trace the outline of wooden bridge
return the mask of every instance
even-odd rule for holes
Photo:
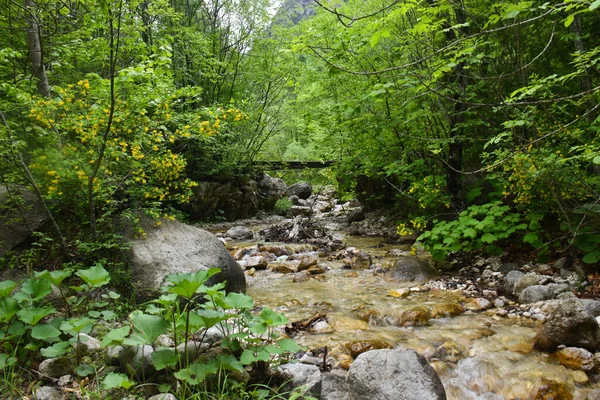
[[[320,169],[327,168],[333,166],[337,161],[328,161],[253,161],[252,165],[264,168],[266,170],[275,170],[298,169]]]

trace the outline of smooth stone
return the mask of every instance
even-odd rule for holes
[[[54,387],[45,386],[41,386],[43,387],[38,388],[35,393],[35,399],[38,400],[62,400],[63,398],[61,391]]]
[[[298,363],[296,364],[285,364],[278,367],[278,371],[289,378],[293,387],[304,386],[304,392],[309,392],[318,396],[321,392],[321,372],[318,366],[306,364]]]
[[[354,399],[419,400],[446,399],[445,390],[438,375],[425,359],[412,350],[395,350],[375,350],[361,354],[351,365],[348,374],[347,381],[350,393]]]

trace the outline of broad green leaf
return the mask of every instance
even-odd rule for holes
[[[525,243],[533,244],[539,241],[539,238],[537,234],[533,232],[529,232],[524,236],[523,241]]]
[[[42,308],[36,307],[18,310],[17,314],[22,321],[27,324],[32,325],[36,325],[40,320],[56,311],[53,307],[46,307]]]
[[[53,284],[53,285],[58,286],[62,283],[63,280],[71,276],[73,270],[69,269],[64,269],[62,270],[58,270],[50,272],[46,270],[39,272],[35,274],[37,278],[46,280]]]
[[[589,11],[592,11],[599,7],[600,7],[600,0],[595,0],[589,7]]]
[[[255,306],[252,297],[243,294],[231,292],[223,299],[224,303],[229,307],[226,308],[245,309],[249,309]]]
[[[167,330],[170,326],[161,317],[153,315],[145,314],[138,310],[136,310],[130,314],[130,320],[133,326],[133,330],[130,336],[124,340],[124,344],[131,345],[152,344],[156,339],[156,338]]]
[[[497,239],[498,238],[494,235],[490,233],[486,233],[484,234],[483,234],[480,240],[481,240],[481,242],[490,244],[496,241]]]
[[[63,322],[60,327],[60,330],[75,337],[80,333],[90,334],[94,324],[94,320],[86,317],[79,318],[72,318]]]
[[[18,312],[20,308],[17,302],[11,298],[7,297],[0,299],[0,321],[7,322]]]
[[[280,348],[286,352],[295,353],[301,350],[300,346],[294,341],[292,339],[284,338],[280,339],[277,343]]]
[[[80,270],[76,272],[76,275],[83,279],[84,282],[91,288],[97,288],[102,286],[108,284],[110,280],[110,276],[108,272],[102,266],[97,265],[85,270]]]
[[[218,372],[218,366],[212,363],[208,364],[204,364],[194,363],[190,367],[183,369],[179,371],[174,374],[176,378],[185,382],[191,385],[197,385],[201,383],[205,380],[207,376],[214,374]]]
[[[243,351],[242,355],[240,357],[240,362],[245,365],[249,365],[256,361],[263,361],[268,362],[271,358],[271,354],[263,348],[258,349],[253,351],[248,349]]]
[[[88,364],[80,364],[75,368],[75,372],[76,372],[78,376],[83,377],[89,376],[95,373],[95,369],[92,365]]]
[[[466,228],[463,232],[464,237],[470,238],[473,239],[477,236],[477,232],[475,229],[468,227],[470,228]]]
[[[566,27],[568,27],[573,23],[575,16],[574,14],[570,14],[565,20],[564,25]]]
[[[23,335],[26,331],[26,325],[19,321],[13,321],[10,325],[8,329],[8,333],[15,336],[19,336]]]
[[[596,250],[586,254],[582,259],[583,262],[587,264],[594,264],[599,262],[600,260],[600,250]]]
[[[123,327],[111,330],[108,334],[105,335],[101,342],[101,345],[103,348],[108,346],[115,345],[120,345],[130,332],[130,327],[127,325],[123,326]]]
[[[102,382],[102,387],[107,390],[121,388],[128,389],[134,385],[134,382],[130,380],[126,375],[121,373],[109,372],[106,376]]]
[[[31,332],[31,336],[36,339],[42,340],[50,342],[56,341],[59,337],[61,333],[57,328],[52,325],[48,324],[39,324],[34,326]]]
[[[71,351],[71,344],[66,341],[58,342],[48,347],[44,348],[40,349],[41,355],[47,358],[54,358],[65,354]]]
[[[598,165],[599,163],[600,165],[600,155],[593,157],[593,163]],[[597,2],[600,2],[600,0],[597,0]]]
[[[234,356],[230,354],[223,354],[216,357],[217,361],[220,365],[222,367],[226,369],[240,372],[244,372],[244,367],[242,363]]]
[[[105,321],[111,321],[117,318],[117,314],[110,310],[106,310],[102,311],[102,316]]]
[[[17,285],[17,283],[11,280],[6,280],[1,282],[0,283],[0,298],[4,298],[9,296],[15,288]]]
[[[209,328],[229,318],[231,316],[216,310],[207,309],[197,311],[197,314],[203,319],[205,327]]]
[[[161,370],[169,367],[173,367],[178,364],[179,358],[179,353],[172,349],[166,348],[158,349],[152,353],[152,362],[154,366],[157,370]]]
[[[21,287],[21,291],[26,294],[30,297],[31,301],[37,301],[45,297],[52,292],[52,286],[50,282],[46,280],[40,279],[36,279],[30,278],[23,283]]]

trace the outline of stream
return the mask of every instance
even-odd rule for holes
[[[388,255],[391,249],[396,252],[409,251],[410,245],[388,244],[380,237],[345,236],[345,230],[338,225],[331,225],[335,236],[344,238],[345,249],[352,248],[369,253],[378,268],[348,270],[339,258],[324,256],[306,244],[268,243],[268,245],[284,245],[305,256],[316,258],[326,272],[299,280],[295,274],[278,273],[272,269],[287,256],[271,262],[266,270],[246,271],[247,291],[258,306],[270,307],[285,314],[290,322],[307,320],[319,313],[325,317],[310,329],[297,331],[292,338],[306,349],[319,349],[327,346],[329,363],[335,368],[347,368],[352,361],[351,344],[360,341],[400,348],[412,349],[424,356],[440,376],[448,398],[457,400],[472,399],[490,400],[503,399],[598,399],[600,384],[595,377],[580,370],[567,369],[550,355],[533,349],[533,341],[539,322],[529,318],[508,318],[495,315],[494,309],[483,312],[439,313],[466,300],[461,290],[436,290],[413,284],[393,282],[382,271],[391,266],[397,258]],[[423,326],[396,326],[383,322],[381,317],[402,315],[405,310],[430,309],[433,317]],[[241,241],[227,241],[227,247],[233,253],[240,249],[255,248],[264,241],[254,239]],[[266,226],[255,223],[245,226],[256,232]],[[404,288],[413,288],[408,297],[396,296]]]

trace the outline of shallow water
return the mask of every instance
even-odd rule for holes
[[[401,315],[403,311],[417,307],[433,308],[442,304],[457,304],[463,298],[460,292],[435,290],[411,293],[406,299],[387,296],[390,291],[412,286],[389,281],[383,275],[370,270],[343,270],[341,261],[323,258],[318,262],[331,268],[320,281],[313,278],[303,282],[293,282],[293,276],[267,271],[257,271],[254,276],[248,276],[248,294],[254,298],[257,305],[269,307],[284,313],[290,322],[305,320],[320,312],[325,314],[331,330],[320,333],[299,332],[294,338],[298,343],[308,349],[317,349],[326,346],[334,359],[341,361],[349,359],[347,344],[359,340],[379,340],[394,347],[413,349],[426,358],[439,374],[449,399],[476,399],[480,400],[513,399],[596,399],[591,390],[600,388],[600,384],[591,382],[585,372],[568,369],[554,361],[549,355],[532,349],[532,340],[536,331],[535,322],[496,317],[492,314],[466,312],[456,317],[431,319],[427,326],[402,327],[388,325],[377,318],[374,324],[358,318],[359,311],[378,313],[383,316]],[[345,244],[367,252],[373,257],[373,262],[384,266],[391,265],[394,260],[384,255],[391,249],[409,250],[407,246],[382,245],[382,238],[347,237]],[[233,243],[241,247],[257,243]],[[555,393],[555,397],[543,397],[550,393]]]

